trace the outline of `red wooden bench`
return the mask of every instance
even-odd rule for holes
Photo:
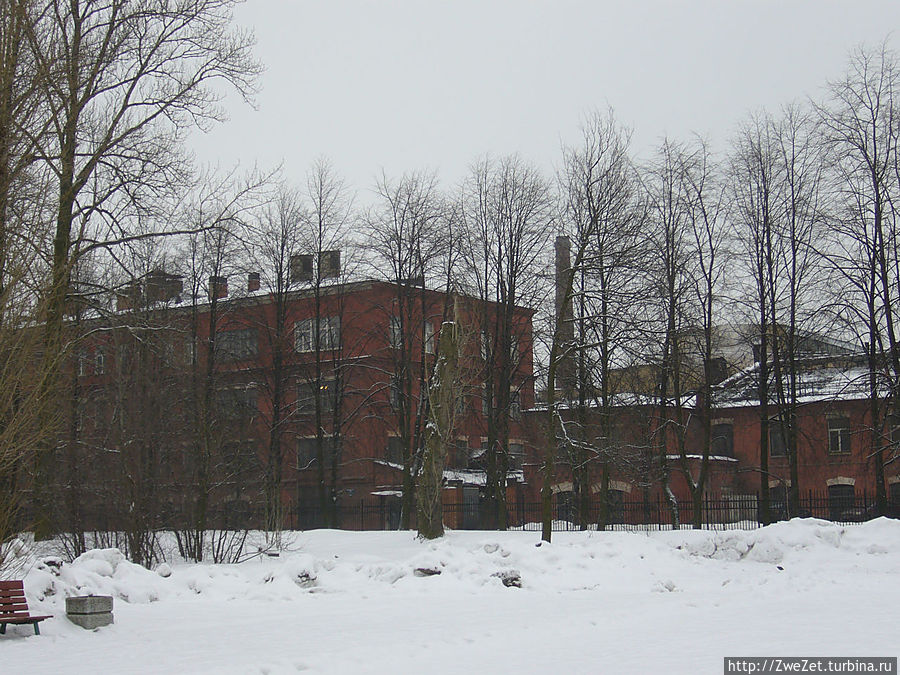
[[[40,635],[39,622],[52,617],[48,616],[34,616],[30,615],[24,591],[23,581],[19,580],[12,581],[0,581],[0,634],[5,634],[7,624],[32,624],[36,635]]]

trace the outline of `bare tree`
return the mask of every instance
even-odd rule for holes
[[[37,64],[27,47],[26,36],[34,31],[44,4],[30,0],[6,0],[0,3],[0,352],[2,359],[0,370],[0,533],[0,569],[4,566],[10,538],[22,524],[19,520],[24,488],[29,484],[28,471],[37,447],[46,447],[57,432],[61,417],[59,408],[52,405],[49,376],[61,366],[59,354],[49,355],[40,362],[44,350],[35,328],[46,317],[46,300],[38,292],[49,284],[48,265],[43,254],[49,241],[47,222],[47,177],[35,160],[35,142],[43,137],[46,125],[42,112]]]
[[[259,299],[260,308],[272,307],[270,312],[264,309],[256,314],[256,324],[271,356],[271,363],[261,375],[260,393],[268,399],[269,405],[264,407],[266,411],[265,466],[265,529],[276,541],[283,525],[282,482],[286,427],[293,411],[288,394],[291,378],[291,362],[293,329],[289,315],[292,283],[291,272],[291,259],[300,249],[304,216],[301,197],[297,192],[281,184],[271,202],[264,205],[250,226],[246,246],[248,291],[251,295],[264,292]]]
[[[781,279],[777,271],[778,252],[777,219],[781,216],[779,187],[781,182],[777,140],[774,135],[774,126],[770,116],[756,115],[743,126],[735,143],[731,166],[731,191],[745,260],[749,268],[749,279],[752,287],[745,297],[756,330],[754,349],[756,353],[760,430],[759,451],[760,493],[760,515],[763,523],[771,523],[769,485],[771,380],[770,375],[771,340],[777,329],[773,321],[773,298],[780,297]]]
[[[657,361],[654,369],[658,373],[656,386],[657,410],[656,446],[662,487],[672,513],[673,525],[677,529],[681,521],[677,501],[670,486],[669,450],[674,447],[680,456],[684,457],[690,412],[685,406],[685,398],[689,388],[686,353],[688,348],[688,336],[694,324],[693,281],[691,274],[692,235],[690,224],[683,147],[665,138],[658,150],[656,160],[650,168],[645,182],[651,225],[648,241],[653,257],[648,278],[651,296],[659,307],[656,325],[653,329]]]
[[[727,262],[726,193],[724,181],[717,172],[707,146],[703,141],[698,141],[695,146],[681,149],[681,178],[684,182],[683,193],[686,203],[686,217],[689,224],[688,250],[690,283],[692,287],[690,302],[695,307],[694,324],[685,341],[687,349],[685,356],[694,361],[693,381],[688,385],[695,393],[694,414],[700,417],[702,442],[699,470],[694,474],[687,456],[685,443],[679,443],[680,468],[688,486],[692,502],[692,524],[695,529],[702,528],[702,501],[707,485],[712,437],[713,385],[724,378],[724,369],[716,367],[717,347],[715,343],[717,320],[721,313]]]
[[[432,539],[443,536],[443,471],[447,455],[453,444],[454,433],[458,420],[462,385],[459,374],[460,338],[456,321],[445,321],[442,325],[433,373],[428,384],[428,420],[425,430],[422,469],[417,492],[417,524],[419,536],[425,539]]]
[[[186,406],[189,423],[189,448],[185,464],[185,479],[196,488],[186,495],[185,525],[179,535],[179,546],[184,557],[202,561],[207,545],[206,536],[211,520],[211,509],[220,477],[215,473],[224,456],[242,447],[233,443],[250,440],[233,438],[233,425],[221,423],[222,418],[231,418],[259,411],[255,401],[237,400],[237,388],[245,391],[250,398],[255,394],[255,383],[245,379],[253,373],[235,373],[233,382],[224,382],[221,364],[230,361],[251,361],[258,356],[258,332],[255,326],[229,324],[234,303],[228,296],[228,275],[242,268],[242,241],[246,239],[246,219],[255,205],[253,197],[257,182],[236,187],[225,183],[213,183],[186,208],[183,218],[196,233],[189,236],[183,256],[183,271],[187,284],[188,301],[184,329],[185,333],[186,367],[189,377]]]
[[[642,222],[634,171],[628,152],[630,134],[616,122],[612,111],[592,114],[584,123],[582,144],[564,150],[564,173],[560,179],[565,202],[563,225],[574,247],[575,262],[557,260],[557,314],[554,340],[560,344],[550,350],[559,362],[560,386],[548,386],[548,402],[558,387],[574,412],[574,418],[564,422],[563,447],[568,449],[567,458],[571,465],[578,517],[583,528],[588,525],[594,468],[600,466],[600,527],[606,525],[610,464],[618,460],[613,431],[615,398],[620,384],[614,381],[635,335],[635,307],[639,298],[637,281],[641,249],[638,244]],[[596,415],[589,415],[589,409],[596,409]]]
[[[184,174],[182,143],[187,130],[223,116],[216,103],[221,94],[220,83],[228,83],[245,96],[251,95],[258,67],[250,58],[251,37],[231,29],[232,0],[133,2],[126,0],[77,0],[49,4],[36,24],[27,26],[27,44],[37,69],[42,100],[40,109],[50,133],[36,138],[35,156],[44,162],[56,182],[50,283],[47,290],[46,355],[50,360],[61,347],[63,318],[73,257],[95,246],[106,246],[129,239],[132,220],[120,216],[145,212],[148,206],[172,194],[172,186],[181,185]],[[46,474],[40,470],[36,486],[39,492]]]
[[[383,177],[377,186],[379,203],[367,218],[368,239],[377,273],[391,283],[394,290],[389,306],[383,308],[390,342],[390,398],[400,440],[403,479],[401,513],[401,527],[409,529],[414,508],[416,478],[421,465],[421,452],[424,442],[424,426],[427,419],[427,380],[429,368],[426,357],[426,321],[443,309],[432,307],[425,285],[442,268],[438,262],[445,251],[447,217],[450,212],[439,192],[436,176],[424,173],[411,173],[394,182]]]
[[[877,49],[856,48],[851,54],[847,74],[829,85],[829,102],[817,110],[835,186],[840,196],[837,217],[830,220],[837,240],[825,253],[834,271],[844,282],[849,292],[844,297],[843,314],[857,318],[866,329],[862,341],[867,351],[872,444],[877,506],[883,511],[886,507],[885,464],[896,457],[886,457],[885,450],[891,445],[883,432],[889,416],[900,410],[900,347],[898,343],[897,300],[900,295],[900,256],[897,206],[900,202],[900,133],[897,94],[900,89],[900,68],[895,54],[884,43]]]
[[[295,255],[299,254],[306,264],[294,285],[312,296],[312,314],[301,322],[301,335],[295,334],[295,348],[308,354],[299,371],[306,413],[311,415],[313,449],[311,457],[315,472],[316,499],[326,527],[339,527],[340,497],[338,486],[345,431],[352,414],[348,400],[351,363],[344,359],[347,347],[343,329],[347,320],[345,287],[352,274],[353,262],[349,246],[351,230],[354,223],[353,197],[344,180],[337,175],[326,159],[319,159],[308,172],[303,211]]]
[[[523,380],[520,345],[526,338],[527,322],[523,322],[519,307],[532,306],[539,298],[539,271],[545,244],[552,230],[556,213],[555,196],[548,182],[533,168],[514,155],[497,160],[484,159],[475,165],[463,191],[461,214],[466,241],[465,248],[467,278],[480,302],[478,319],[484,369],[483,407],[486,423],[483,459],[486,472],[484,526],[490,529],[506,529],[506,499],[509,459],[510,420]]]

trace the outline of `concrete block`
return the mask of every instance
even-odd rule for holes
[[[67,614],[67,618],[72,622],[86,629],[93,629],[108,625],[113,623],[113,615],[110,611],[105,613],[89,614]]]
[[[108,613],[113,610],[113,598],[110,596],[77,596],[66,598],[66,610],[67,614],[71,614],[88,615],[93,614]]]

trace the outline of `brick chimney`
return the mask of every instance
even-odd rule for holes
[[[228,286],[227,277],[221,276],[209,276],[209,300],[225,298],[228,294]]]
[[[116,294],[116,307],[117,311],[127,311],[136,309],[142,303],[142,292],[141,285],[138,281],[134,281],[127,284],[120,290]]]
[[[250,293],[256,292],[260,290],[260,285],[261,285],[259,272],[249,272],[247,279],[247,291]]]
[[[575,389],[575,364],[571,349],[565,349],[574,343],[574,322],[572,297],[566,298],[566,281],[571,269],[570,250],[570,241],[569,236],[556,236],[555,245],[555,313],[559,324],[557,328],[561,346],[567,353],[557,365],[557,388],[567,397],[571,397]]]

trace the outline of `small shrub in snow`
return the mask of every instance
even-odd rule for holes
[[[426,577],[433,576],[441,574],[441,570],[435,567],[419,567],[414,570],[414,575],[417,577]]]
[[[505,570],[496,572],[490,576],[499,578],[505,587],[510,587],[521,588],[522,586],[521,574],[516,570]]]
[[[661,593],[666,592],[674,592],[678,590],[675,584],[670,580],[666,580],[664,581],[657,581],[654,585],[652,589],[653,592]]]
[[[162,563],[156,568],[156,572],[160,577],[165,578],[169,578],[172,574],[172,570],[170,566],[166,563]]]
[[[316,575],[306,570],[304,570],[297,573],[294,577],[295,583],[302,588],[309,588],[315,586],[317,583],[317,579]]]

